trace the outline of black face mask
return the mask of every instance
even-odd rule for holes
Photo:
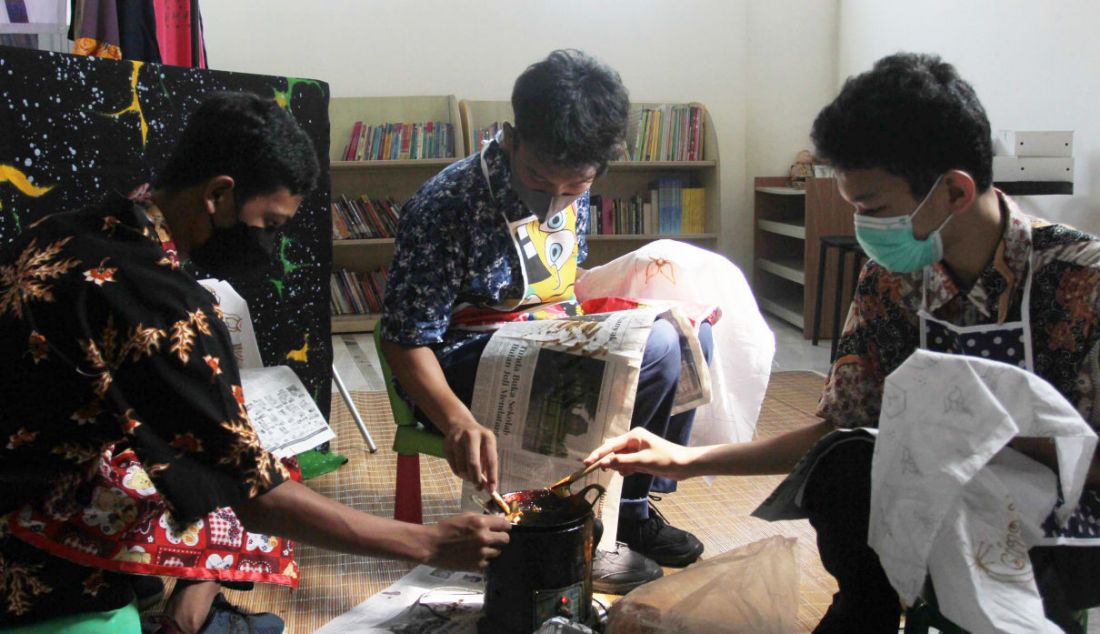
[[[277,231],[251,226],[239,221],[231,227],[218,227],[211,219],[212,230],[210,238],[203,244],[191,251],[190,258],[202,271],[218,278],[232,281],[261,282],[272,272],[272,259]]]

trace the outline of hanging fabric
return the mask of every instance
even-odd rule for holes
[[[201,17],[197,0],[154,0],[156,20],[156,38],[159,43],[161,56],[164,63],[181,66],[188,66],[202,68],[206,68],[205,49],[202,31]]]
[[[120,43],[119,24],[116,0],[72,0],[72,21],[69,35],[73,42],[72,54],[100,57],[119,60],[123,59]]]

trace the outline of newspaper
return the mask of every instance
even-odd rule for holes
[[[475,634],[483,603],[484,576],[476,573],[451,571],[420,565],[391,585],[316,630],[315,634],[367,634],[396,632],[407,633],[426,633]]]
[[[262,446],[278,458],[289,457],[313,448],[334,438],[334,434],[299,378],[289,366],[274,366],[263,368],[241,370],[241,378],[247,412]]]
[[[700,406],[711,400],[709,374],[694,328],[679,306],[667,305],[560,319],[505,323],[495,332],[481,356],[470,409],[476,419],[497,434],[501,491],[508,491],[545,487],[578,468],[578,462],[608,438],[629,430],[643,353],[654,320],[667,319],[680,334],[683,360],[673,413]],[[598,471],[573,486],[574,491],[597,481],[609,490],[601,505],[605,526],[616,527],[621,477]],[[466,483],[462,497],[464,508],[477,511],[469,501],[474,492],[473,485]],[[605,531],[600,548],[614,549],[615,530]]]
[[[221,317],[229,332],[234,354],[240,369],[242,388],[248,413],[262,446],[278,458],[289,457],[318,446],[334,438],[334,434],[296,373],[287,366],[263,367],[247,303],[226,280],[204,279],[198,283],[214,295],[221,313]]]
[[[806,519],[808,516],[803,505],[803,497],[806,484],[818,462],[838,445],[848,442],[874,442],[877,436],[877,428],[837,429],[825,435],[801,458],[792,471],[777,487],[750,515],[769,521]]]

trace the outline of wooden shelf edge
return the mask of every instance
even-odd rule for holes
[[[755,188],[755,192],[789,196],[805,196],[806,193],[804,189],[797,189],[789,187],[767,186],[760,186]]]
[[[717,166],[717,161],[711,160],[700,160],[696,161],[611,161],[608,168],[613,171],[649,170],[658,169],[674,169],[685,170],[713,168]]]
[[[396,240],[391,237],[389,238],[352,239],[333,239],[334,248],[345,247],[354,247],[377,246],[392,245]]]
[[[759,306],[764,310],[789,323],[800,330],[804,329],[804,319],[802,313],[795,310],[779,302],[762,296],[758,301]]]
[[[360,171],[380,169],[388,169],[418,167],[429,168],[447,166],[466,157],[457,157],[453,158],[433,159],[411,159],[356,161],[330,161],[330,171]]]
[[[805,225],[761,219],[757,221],[757,225],[761,230],[766,232],[804,240],[806,236],[806,229]]]
[[[364,315],[360,314],[336,315],[331,316],[331,330],[332,334],[363,332],[369,332],[373,330],[381,315],[372,313]]]
[[[805,270],[804,263],[796,260],[775,260],[757,257],[756,261],[759,268],[764,271],[800,285],[805,285]]]
[[[662,239],[685,240],[713,240],[717,239],[717,234],[711,233],[703,233],[701,234],[585,234],[585,240],[590,242],[628,240],[641,241],[650,241]]]

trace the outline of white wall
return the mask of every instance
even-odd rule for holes
[[[1068,223],[1093,233],[1100,233],[1100,39],[1096,35],[1100,17],[1100,4],[1092,0],[1061,0],[1052,3],[1029,0],[928,0],[918,3],[884,2],[880,0],[840,0],[838,80],[869,69],[875,59],[900,50],[937,53],[956,66],[962,76],[972,84],[988,113],[993,129],[1075,130],[1075,196],[1020,197],[1024,209],[1053,221]]]
[[[212,68],[316,78],[329,82],[334,96],[454,94],[469,99],[508,99],[516,75],[555,48],[574,47],[588,51],[618,70],[635,101],[702,101],[710,110],[719,141],[723,211],[721,248],[744,265],[750,261],[751,217],[746,189],[747,0],[449,0],[323,0],[305,3],[300,0],[208,0],[202,4],[206,41]]]

